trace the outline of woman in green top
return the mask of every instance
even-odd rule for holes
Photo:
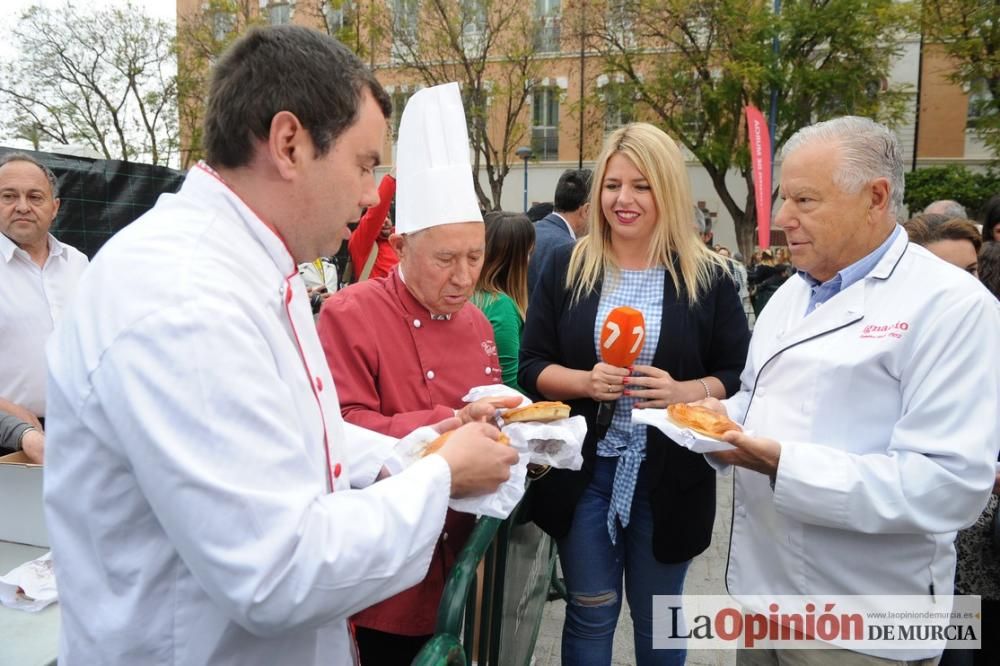
[[[528,258],[534,247],[535,237],[534,226],[525,214],[495,211],[484,214],[486,245],[484,262],[472,301],[486,316],[492,325],[501,367],[504,384],[519,391],[520,387],[517,383],[518,359],[521,335],[528,298],[527,275]]]

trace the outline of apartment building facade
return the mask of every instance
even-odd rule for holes
[[[241,24],[301,24],[336,34],[370,64],[393,99],[392,131],[384,148],[386,172],[392,165],[395,147],[392,135],[398,127],[399,115],[409,95],[432,80],[446,80],[451,71],[467,91],[477,86],[486,99],[484,129],[496,154],[491,161],[480,158],[480,186],[492,201],[489,168],[495,181],[506,165],[499,205],[515,211],[534,202],[551,200],[556,181],[565,168],[591,167],[608,132],[641,116],[633,104],[622,76],[609,73],[601,54],[588,43],[587,10],[593,13],[594,0],[509,0],[504,22],[498,23],[495,10],[487,17],[482,0],[252,0],[177,0],[178,22],[210,18],[221,34]],[[896,127],[907,164],[915,167],[956,162],[980,168],[991,158],[974,136],[966,92],[948,80],[948,60],[914,36],[904,42],[885,85],[902,87],[907,96],[904,115]],[[716,242],[736,247],[734,227],[707,172],[689,152],[687,165],[696,201],[713,214]],[[626,2],[609,0],[603,8],[604,20],[616,20],[623,40],[630,39]],[[727,175],[727,185],[738,201],[745,195],[747,185],[735,170]],[[517,149],[527,147],[532,152],[527,160],[518,159]],[[443,17],[457,30],[442,33]],[[510,94],[520,86],[524,95]]]

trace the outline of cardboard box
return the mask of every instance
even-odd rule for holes
[[[43,483],[43,466],[31,463],[22,451],[0,457],[0,527],[0,540],[26,544],[41,547],[50,547],[44,518],[42,493]]]

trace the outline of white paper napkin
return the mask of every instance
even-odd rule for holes
[[[511,438],[511,446],[519,452],[519,461],[512,466],[510,478],[493,493],[472,497],[449,500],[449,507],[454,510],[479,516],[485,515],[502,519],[506,519],[521,500],[525,491],[525,485],[529,455],[523,442],[518,442]],[[393,456],[404,469],[421,458],[427,445],[440,435],[432,428],[425,426],[414,431],[397,442],[393,451]]]
[[[516,390],[503,384],[491,384],[471,388],[467,394],[461,399],[465,402],[472,402],[483,398],[504,397],[510,397],[512,396],[521,398],[521,402],[518,407],[525,406],[533,402],[531,400]]]
[[[578,470],[583,466],[582,445],[587,433],[586,419],[580,415],[545,423],[512,423],[503,427],[501,431],[520,447],[528,451],[531,463],[563,469]]]
[[[582,467],[582,447],[587,431],[585,417],[577,416],[546,423],[520,423],[504,424],[501,411],[497,419],[503,433],[510,437],[520,450],[526,450],[529,454],[529,463],[549,466],[563,469],[578,470]],[[463,397],[463,401],[470,402],[483,398],[515,396],[522,398],[518,408],[532,404],[531,400],[519,392],[503,384],[492,384],[474,387]]]
[[[678,425],[669,419],[666,409],[651,408],[649,409],[633,409],[631,417],[633,423],[648,425],[656,428],[668,436],[672,440],[696,453],[706,453],[730,450],[736,448],[730,444],[701,434]]]
[[[57,600],[56,582],[51,559],[51,550],[43,555],[19,566],[0,579],[0,603],[9,608],[33,612],[40,611]]]

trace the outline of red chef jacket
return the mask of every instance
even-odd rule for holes
[[[429,311],[414,298],[400,278],[399,271],[395,269],[386,277],[355,284],[334,294],[324,303],[319,320],[319,334],[337,389],[344,420],[398,438],[421,426],[433,424],[452,416],[471,387],[503,381],[491,325],[479,309],[468,303],[448,320],[432,320]],[[353,620],[360,626],[403,635],[423,635],[433,633],[437,611],[447,575],[475,523],[472,515],[449,512],[439,544],[425,579],[419,584],[358,614]]]

